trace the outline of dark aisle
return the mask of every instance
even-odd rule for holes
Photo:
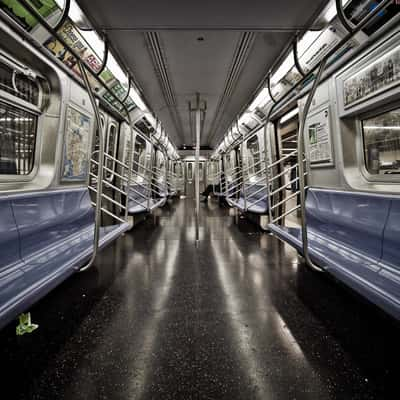
[[[34,321],[40,324],[39,331],[17,339],[12,325],[0,332],[2,377],[2,399],[96,400],[105,399],[245,399],[390,399],[390,383],[396,384],[399,329],[395,324],[328,277],[312,273],[300,264],[293,250],[241,218],[237,226],[227,209],[220,209],[216,203],[202,206],[202,239],[197,250],[194,245],[193,202],[189,199],[171,202],[154,221],[150,218],[99,255],[96,268],[71,278],[37,305],[32,311]]]

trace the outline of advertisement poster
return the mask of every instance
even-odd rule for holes
[[[309,158],[311,164],[331,163],[333,159],[331,142],[330,121],[329,110],[326,109],[307,120],[308,144],[309,148]]]
[[[351,77],[345,80],[343,85],[344,95],[344,103],[345,107],[348,107],[359,102],[378,94],[395,86],[400,83],[400,45],[394,49],[383,55],[378,59]]]
[[[20,24],[26,30],[30,31],[37,25],[38,21],[16,0],[2,0],[0,3],[0,9],[4,10],[8,14]],[[46,18],[59,9],[55,1],[51,0],[35,0],[32,4],[40,14],[44,18]]]
[[[110,88],[110,89],[119,99],[123,99],[126,95],[127,91],[121,84],[122,83],[118,82],[117,83]],[[103,98],[111,105],[118,110],[121,111],[123,110],[121,105],[110,93],[106,92],[105,94],[104,92]],[[129,96],[125,103],[128,109],[128,111],[130,111],[135,107],[135,103],[133,101]]]
[[[71,107],[68,106],[66,116],[65,139],[64,146],[62,179],[65,181],[76,181],[86,180],[88,175],[89,161],[89,156],[90,124],[90,118]]]
[[[100,71],[101,66],[101,62],[74,26],[71,21],[66,21],[59,30],[58,32],[65,41],[81,58],[94,72]],[[50,37],[43,45],[57,58],[64,63],[67,67],[71,69],[80,77],[80,73],[76,58],[69,52],[66,49],[57,39]],[[94,78],[89,73],[88,76],[89,80],[94,90],[98,91],[101,87]],[[102,72],[101,77],[106,83],[114,77],[106,70]]]

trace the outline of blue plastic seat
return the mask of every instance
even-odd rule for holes
[[[94,212],[87,187],[65,191],[58,191],[34,193],[28,193],[10,196],[0,200],[1,219],[0,228],[0,328],[28,308],[69,276],[81,268],[90,258],[93,252],[94,218]],[[99,246],[102,248],[118,237],[129,228],[129,224],[121,224],[100,228],[100,237]]]
[[[227,198],[228,203],[229,205],[238,209],[243,212],[248,212],[258,214],[266,214],[268,211],[268,200],[267,196],[268,194],[267,187],[264,185],[254,184],[256,185],[249,185],[245,188],[246,192],[246,202],[243,194],[243,190],[240,191],[238,198]]]
[[[310,257],[315,263],[331,273],[339,279],[400,320],[400,199],[375,194],[333,191],[309,189],[306,202],[309,249]],[[302,254],[302,237],[300,228],[287,228],[275,225],[270,225],[270,229],[279,237],[293,246]]]
[[[130,189],[129,199],[128,214],[132,215],[151,211],[156,208],[161,207],[166,203],[168,196],[167,192],[161,194],[159,198],[151,197],[149,199],[149,189],[142,185],[132,185]]]
[[[149,189],[142,185],[132,185],[130,188],[129,194],[128,211],[130,215],[141,213],[148,211],[149,207],[148,196],[149,198]]]

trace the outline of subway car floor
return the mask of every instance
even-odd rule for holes
[[[0,332],[2,376],[1,399],[93,400],[108,399],[297,399],[376,399],[393,398],[390,394],[398,381],[399,329],[397,324],[325,274],[314,273],[304,266],[294,250],[242,218],[236,222],[230,209],[219,207],[215,200],[202,205],[199,247],[194,245],[195,225],[192,199],[176,199],[168,203],[156,217],[147,219],[102,252],[92,270],[74,275],[31,309],[33,319],[40,327],[34,333],[20,337],[15,336],[15,323]]]

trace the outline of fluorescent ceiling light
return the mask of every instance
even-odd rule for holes
[[[252,120],[251,113],[244,113],[239,119],[238,123],[241,124],[246,124]]]
[[[82,30],[84,31],[80,31],[80,33],[100,60],[104,60],[104,42],[97,33],[95,30],[89,31]]]
[[[326,11],[323,17],[327,23],[331,22],[335,17],[337,15],[336,4],[337,3],[333,2],[331,4]],[[352,0],[342,0],[342,5],[343,7]]]
[[[85,15],[75,0],[70,1],[70,7],[68,16],[77,26],[83,28],[81,27],[89,28],[90,24]],[[55,1],[59,8],[63,10],[65,5],[65,0],[55,0]]]
[[[320,31],[307,31],[301,38],[298,42],[297,47],[298,57],[300,58],[315,42],[318,38],[324,31]]]
[[[153,128],[156,128],[157,124],[157,122],[153,115],[150,113],[146,113],[145,115],[148,121],[149,121]],[[159,125],[158,129],[161,129],[161,125]]]
[[[263,88],[259,93],[251,104],[248,109],[249,111],[253,111],[257,108],[261,108],[267,104],[271,99],[267,88]]]
[[[280,123],[282,124],[288,121],[299,113],[299,109],[297,108],[294,109],[286,114],[281,118]]]
[[[271,85],[274,85],[281,81],[281,80],[294,66],[294,56],[292,51],[291,51],[286,58],[280,65],[279,67],[274,73],[271,77]]]
[[[400,126],[364,126],[364,129],[373,130],[400,130]]]
[[[128,86],[128,77],[124,71],[122,69],[116,60],[111,52],[109,52],[106,66],[114,76],[120,83],[126,87]]]

